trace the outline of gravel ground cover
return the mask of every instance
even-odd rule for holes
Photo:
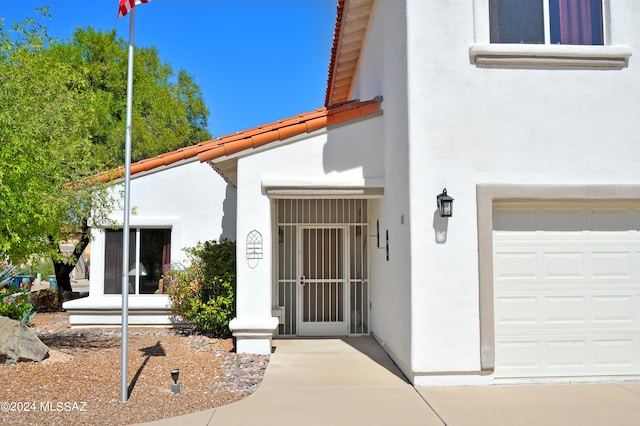
[[[235,354],[231,339],[217,339],[168,329],[129,327],[128,348],[128,374],[129,398],[127,403],[121,403],[121,340],[120,329],[70,329],[67,312],[37,313],[32,326],[50,350],[49,358],[40,363],[23,362],[13,365],[0,364],[0,424],[13,425],[127,425],[171,417],[216,407],[237,401],[251,394],[259,386],[268,362],[268,356]],[[181,391],[178,395],[171,392],[172,381],[170,371],[176,368],[180,369],[179,383]]]

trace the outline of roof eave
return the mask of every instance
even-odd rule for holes
[[[348,101],[352,96],[352,89],[353,83],[359,63],[361,50],[365,39],[374,0],[339,0],[330,62],[325,97],[325,107]]]

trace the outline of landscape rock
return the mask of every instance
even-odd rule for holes
[[[40,290],[29,292],[29,303],[38,311],[42,311],[61,310],[64,302],[75,299],[79,297],[79,293],[75,293],[67,291],[63,291],[55,289],[46,288]]]
[[[48,355],[49,349],[38,337],[34,331],[33,331],[23,323],[0,315],[0,359],[5,359],[5,363],[12,364],[21,361],[35,361],[40,362]]]

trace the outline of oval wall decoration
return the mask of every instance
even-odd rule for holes
[[[246,245],[246,256],[249,267],[253,269],[258,265],[259,261],[263,256],[263,239],[261,233],[256,230],[252,230],[247,236]]]

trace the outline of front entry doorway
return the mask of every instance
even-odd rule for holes
[[[347,335],[347,327],[345,305],[346,278],[344,253],[345,235],[347,231],[345,227],[299,227],[300,248],[299,270],[302,272],[299,280],[300,292],[299,329],[298,334],[303,336],[314,335]]]
[[[277,232],[276,269],[277,279],[274,285],[274,312],[280,319],[278,334],[282,336],[340,336],[369,334],[369,301],[367,229],[367,199],[281,199],[276,201]]]

